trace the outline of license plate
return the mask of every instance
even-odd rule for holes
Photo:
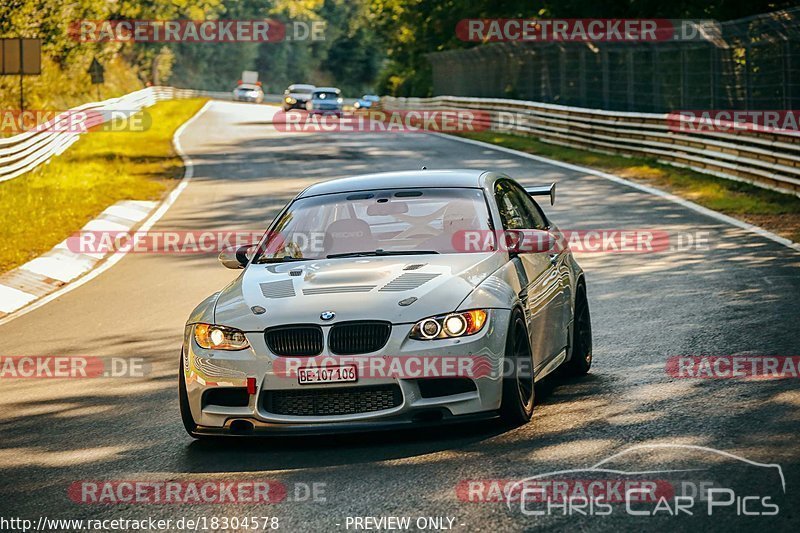
[[[357,382],[357,365],[346,365],[344,366],[336,366],[316,367],[302,368],[298,369],[298,382],[300,385],[350,382]]]

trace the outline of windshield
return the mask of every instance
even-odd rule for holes
[[[291,93],[298,94],[310,94],[313,92],[313,88],[307,87],[290,87],[289,90]]]
[[[252,91],[257,90],[260,88],[256,85],[246,84],[241,84],[235,88],[237,89],[235,90],[244,91]]]
[[[324,195],[297,200],[275,223],[262,248],[265,252],[257,257],[256,262],[265,262],[296,259],[316,259],[357,254],[374,255],[437,253],[466,253],[455,237],[461,232],[472,230],[484,231],[490,229],[488,212],[482,190],[462,188],[373,191]]]

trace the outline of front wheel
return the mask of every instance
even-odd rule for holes
[[[563,367],[567,373],[573,375],[584,375],[588,373],[592,364],[592,336],[591,321],[585,285],[581,284],[577,287],[576,295],[572,334],[570,341],[570,358]]]
[[[525,424],[531,419],[534,405],[534,385],[533,362],[527,330],[523,316],[519,310],[515,309],[512,314],[506,345],[505,358],[511,363],[511,371],[505,376],[506,371],[504,367],[503,389],[500,413],[501,419],[506,423],[515,427]]]

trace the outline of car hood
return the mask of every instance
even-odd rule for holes
[[[455,254],[327,259],[273,264],[254,264],[220,293],[215,306],[215,322],[248,331],[259,331],[271,326],[287,324],[327,324],[350,320],[385,320],[396,324],[413,322],[425,317],[454,311],[472,290],[508,260],[501,253],[465,253]],[[322,311],[333,311],[336,319],[326,322],[319,318]],[[263,307],[267,311],[256,315],[252,310],[254,306]]]

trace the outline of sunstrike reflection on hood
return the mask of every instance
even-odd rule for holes
[[[281,264],[252,265],[235,281],[221,292],[216,303],[215,322],[248,331],[257,331],[275,325],[304,323],[325,324],[319,315],[326,310],[335,312],[337,321],[372,319],[400,323],[413,322],[423,317],[455,311],[461,302],[489,275],[504,263],[501,253],[474,253],[395,257],[367,257],[355,259],[327,259]],[[250,309],[254,306],[265,307],[266,313],[257,316]],[[400,305],[401,301],[417,298],[408,305]]]

